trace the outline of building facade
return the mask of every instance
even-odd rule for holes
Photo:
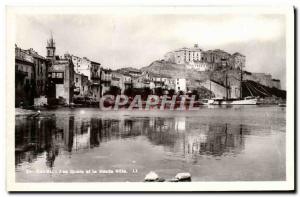
[[[79,73],[74,72],[74,80],[75,86],[74,91],[74,95],[79,96],[85,97],[89,96],[90,90],[90,86],[89,82],[88,77],[82,74],[77,74]]]
[[[200,83],[201,86],[204,87],[212,92],[213,92],[215,98],[217,98],[221,99],[226,98],[227,94],[226,96],[226,90],[225,86],[222,85],[211,80],[206,80]],[[228,95],[228,92],[227,93]]]
[[[281,89],[281,84],[279,79],[272,79],[272,87],[279,89]]]
[[[273,87],[272,76],[271,74],[261,73],[248,73],[243,74],[244,81],[245,80],[251,80],[261,84],[268,87]]]
[[[190,48],[184,47],[177,50],[166,53],[164,57],[164,60],[170,62],[178,64],[185,64],[189,62],[196,61],[201,61],[203,58],[203,53],[202,49],[199,48],[197,44],[195,44],[194,47]]]
[[[246,57],[243,55],[237,52],[231,55],[231,54],[219,49],[204,51],[197,46],[195,43],[194,47],[190,48],[184,47],[180,49],[169,52],[165,54],[164,59],[165,61],[177,64],[185,64],[187,69],[193,69],[197,71],[204,71],[213,70],[226,67],[229,68],[241,68],[245,67]]]
[[[91,80],[91,76],[92,60],[91,62],[88,58],[84,57],[82,58],[72,55],[70,55],[74,65],[74,69],[76,73],[81,74],[82,74],[88,77],[88,80]]]
[[[112,70],[103,68],[101,71],[101,81],[100,85],[101,83],[100,97],[104,95],[106,92],[110,90],[110,88],[112,80]]]
[[[175,81],[175,91],[176,93],[181,91],[185,93],[187,90],[186,79],[184,78],[176,78]]]
[[[49,81],[52,86],[50,86],[55,88],[53,92],[54,94],[50,96],[60,100],[61,104],[69,104],[73,102],[74,90],[75,86],[74,79],[74,66],[71,59],[56,59],[53,64],[49,69],[48,74]]]
[[[20,48],[15,45],[15,105],[16,107],[25,106],[29,106],[33,105],[34,95],[35,84],[34,67],[34,60],[32,56],[27,53],[27,51]]]
[[[40,55],[35,51],[32,48],[26,51],[29,55],[33,57],[34,63],[34,69],[35,87],[35,98],[38,98],[42,96],[46,96],[48,77],[48,66],[50,65],[50,61],[49,61],[44,57]]]

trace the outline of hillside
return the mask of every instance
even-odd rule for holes
[[[186,69],[185,65],[183,64],[176,64],[168,62],[162,60],[158,60],[153,62],[148,66],[141,68],[142,71],[146,71],[158,74],[161,74],[169,76],[175,78],[183,78],[192,79],[203,80],[208,79],[208,73],[206,72],[199,72],[192,70]]]
[[[283,99],[286,99],[286,91],[277,89],[277,88],[272,87],[274,88],[267,87],[254,81],[248,80],[247,81],[243,81],[242,86],[242,93],[243,97],[252,96],[266,97],[270,97],[274,96],[279,97]]]
[[[157,74],[161,74],[169,76],[177,76],[177,74],[181,73],[183,76],[186,71],[185,66],[186,65],[180,64],[175,64],[168,62],[164,61],[160,61],[158,60],[153,62],[148,66],[141,68],[142,71],[145,71]]]
[[[210,71],[205,71],[203,72],[197,71],[190,69],[186,69],[185,65],[183,64],[175,64],[161,60],[159,61],[155,61],[153,62],[148,66],[141,68],[141,70],[146,71],[153,73],[166,75],[175,78],[184,78],[188,79],[192,81],[202,81],[206,80],[211,79],[221,84],[225,84],[225,70],[220,70],[212,72]],[[238,70],[229,70],[228,73],[228,83],[232,85],[239,85],[240,71]]]
[[[184,78],[189,79],[190,83],[186,85],[191,89],[197,88],[199,82],[204,81],[210,79],[215,82],[221,85],[225,85],[226,77],[227,72],[227,83],[231,86],[240,86],[240,77],[241,71],[237,69],[226,70],[224,69],[211,72],[211,71],[200,72],[194,70],[186,69],[184,64],[176,64],[162,60],[158,60],[153,62],[148,66],[141,68],[142,71],[147,71],[152,73],[166,75],[175,78]],[[252,96],[269,97],[273,95],[285,99],[286,97],[286,91],[275,88],[271,88],[263,85],[257,82],[249,80],[244,80],[242,86],[243,91],[242,93],[244,97],[248,96]],[[243,72],[247,75],[247,70]]]

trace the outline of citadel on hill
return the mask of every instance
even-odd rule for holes
[[[56,44],[52,35],[46,44],[46,58],[40,55],[32,49],[24,50],[15,45],[15,107],[26,106],[61,105],[68,105],[82,99],[86,101],[97,103],[104,94],[124,94],[128,95],[139,94],[183,94],[192,92],[197,94],[201,98],[207,98],[208,96],[236,98],[244,97],[250,95],[254,96],[269,97],[275,96],[284,98],[286,93],[280,90],[280,81],[272,78],[271,74],[257,73],[252,73],[245,71],[246,57],[238,52],[231,54],[219,49],[204,51],[196,44],[191,48],[182,48],[172,51],[166,53],[163,60],[157,60],[151,63],[150,65],[140,69],[130,67],[126,67],[116,70],[109,69],[109,66],[104,67],[101,63],[93,61],[86,57],[82,57],[67,53],[62,56],[56,55]],[[251,83],[244,83],[244,81],[251,81]],[[243,89],[241,93],[241,86]]]
[[[245,67],[246,57],[243,55],[237,52],[232,55],[226,52],[219,49],[213,50],[204,51],[198,47],[198,44],[195,44],[194,47],[190,48],[185,47],[166,53],[163,60],[173,63],[178,64],[185,64],[188,69],[193,69],[199,71],[217,70],[218,68],[227,67],[239,69]]]

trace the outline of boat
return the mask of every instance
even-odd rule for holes
[[[207,99],[207,101],[203,101],[204,104],[213,105],[257,105],[258,103],[258,99],[250,97],[246,97],[243,99],[221,99],[217,98]]]
[[[286,107],[286,103],[279,103],[278,106],[281,107]]]
[[[232,98],[228,98],[228,88],[229,90],[228,81],[228,73],[226,72],[225,78],[226,98],[218,98],[202,99],[202,103],[205,105],[255,105],[259,104],[258,101],[258,99],[253,96],[242,97],[242,90],[243,72],[241,67],[240,85],[240,95],[239,99]],[[211,92],[211,89],[210,90]]]

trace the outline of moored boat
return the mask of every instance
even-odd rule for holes
[[[243,99],[234,99],[228,100],[217,98],[207,99],[204,104],[211,105],[257,105],[258,103],[258,99],[251,97],[246,97]]]
[[[286,103],[279,103],[278,106],[281,107],[286,107]]]

